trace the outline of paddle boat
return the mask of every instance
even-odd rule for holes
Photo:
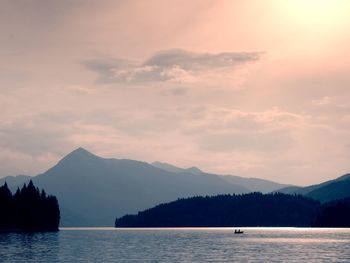
[[[238,229],[235,229],[234,234],[242,234],[245,232],[240,230],[241,229],[236,230]]]

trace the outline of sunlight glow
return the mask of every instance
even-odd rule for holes
[[[316,23],[320,25],[325,24],[333,24],[338,22],[344,18],[348,16],[348,12],[350,9],[350,1],[344,0],[286,0],[277,2],[284,8],[286,12],[291,18],[296,20],[302,23]]]

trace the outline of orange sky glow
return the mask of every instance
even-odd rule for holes
[[[73,149],[81,146],[101,156],[167,162],[183,167],[197,166],[204,171],[270,179],[280,182],[305,185],[330,179],[350,171],[350,87],[348,48],[350,44],[350,0],[310,0],[162,1],[79,0],[75,1],[6,0],[0,2],[0,55],[2,59],[0,67],[0,164],[2,168],[0,176],[23,174],[35,175],[46,170]]]

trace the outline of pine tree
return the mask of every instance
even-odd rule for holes
[[[17,188],[16,192],[13,196],[6,183],[0,187],[0,211],[1,215],[0,220],[0,231],[9,231],[13,230],[20,231],[54,231],[58,230],[60,215],[59,206],[56,197],[52,196],[48,196],[44,190],[40,192],[39,188],[35,187],[31,179],[27,186],[25,183],[21,189]]]

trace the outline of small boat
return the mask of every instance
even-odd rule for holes
[[[241,231],[239,228],[239,230],[235,229],[234,234],[243,234],[244,232],[245,231]]]

